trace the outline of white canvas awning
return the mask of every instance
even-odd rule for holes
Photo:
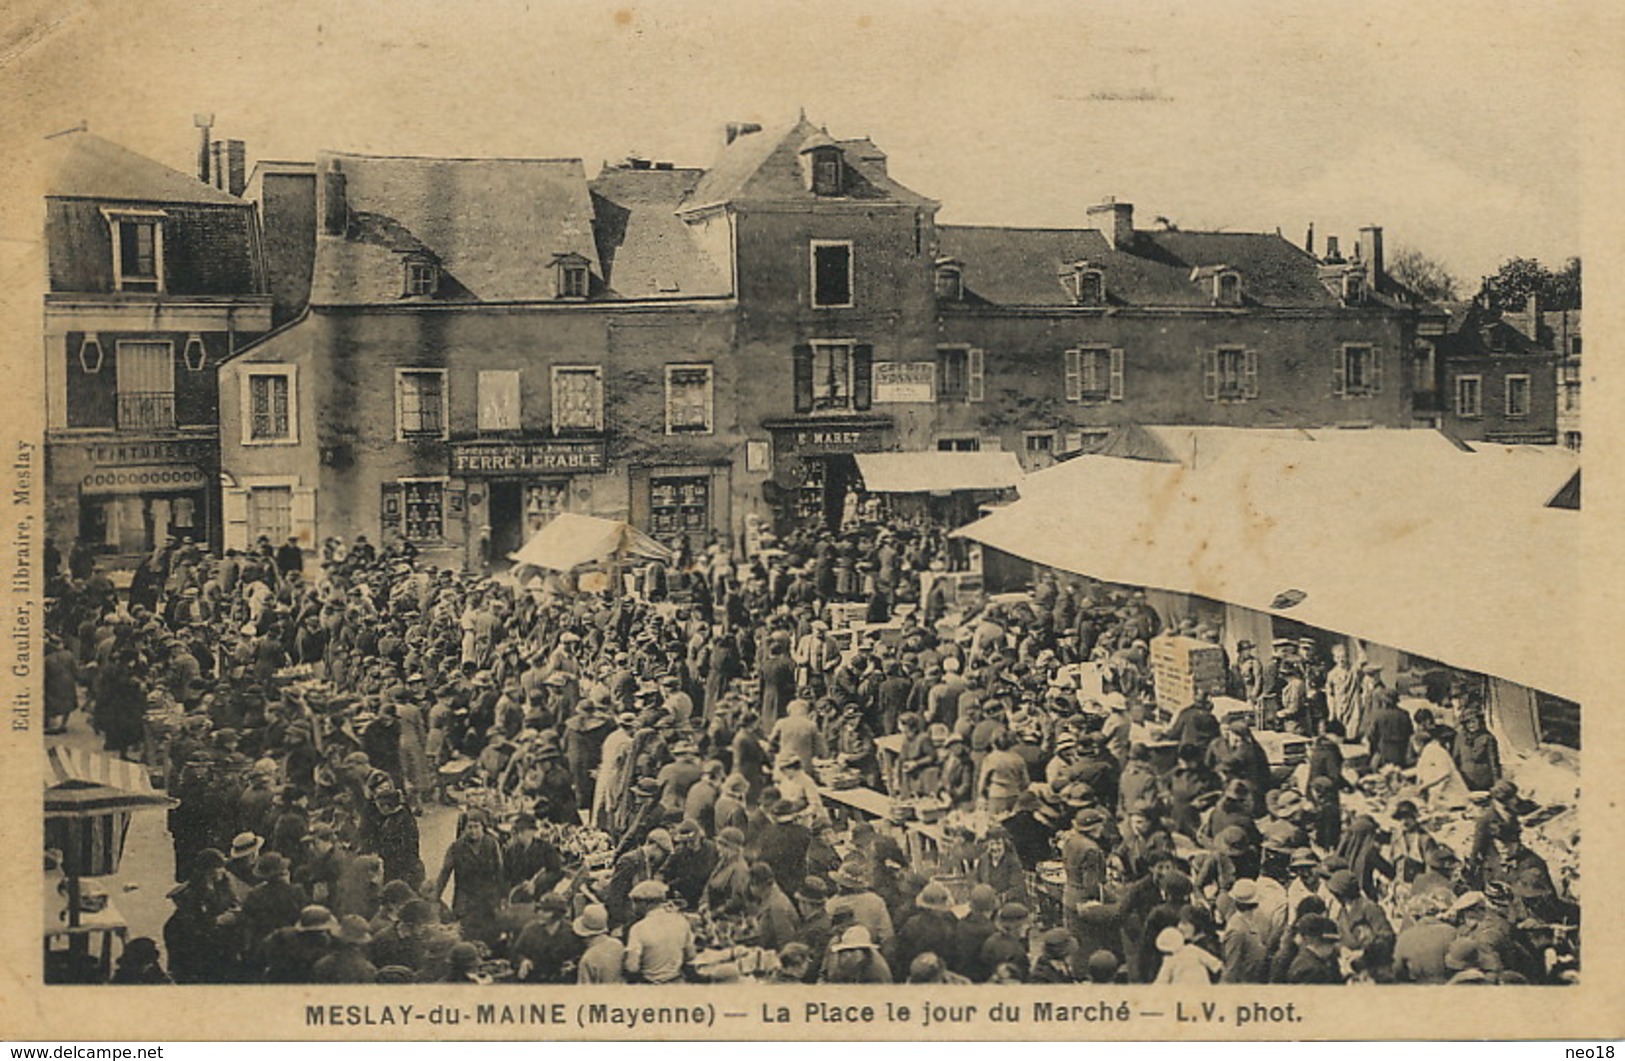
[[[1578,613],[1580,513],[1544,505],[1573,473],[1573,458],[1552,453],[1478,454],[1427,431],[1254,431],[1156,428],[1171,459],[1085,455],[1026,478],[1020,500],[956,532],[992,547],[1052,567],[1113,582],[1200,595],[1365,639],[1576,700],[1581,699]]]
[[[508,555],[514,563],[553,571],[568,572],[580,567],[613,559],[656,559],[668,562],[671,558],[670,550],[644,533],[624,522],[564,512],[555,517],[517,551]]]
[[[1008,489],[1022,483],[1023,472],[1015,454],[1003,451],[969,452],[921,451],[898,453],[859,453],[855,457],[867,491],[881,493],[943,493]]]

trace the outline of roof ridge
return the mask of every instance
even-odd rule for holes
[[[331,156],[381,161],[462,162],[473,163],[578,164],[585,165],[584,158],[579,156],[528,157],[516,156],[483,156],[479,157],[387,154],[377,154],[331,149],[322,149],[316,153],[320,156]]]

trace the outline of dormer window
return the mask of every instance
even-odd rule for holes
[[[799,151],[805,185],[816,196],[838,196],[844,193],[845,166],[842,152],[838,144],[824,132],[817,132],[808,138],[802,145]]]
[[[166,215],[158,210],[103,210],[112,234],[114,287],[118,291],[160,293],[164,292],[163,259],[163,220]]]
[[[408,297],[433,295],[437,290],[439,275],[439,267],[432,260],[420,256],[407,259],[405,263],[404,295]]]
[[[1365,288],[1364,275],[1351,271],[1344,274],[1342,281],[1342,301],[1347,305],[1357,305],[1363,303],[1365,299]]]
[[[1097,268],[1079,267],[1075,274],[1075,298],[1078,305],[1091,306],[1103,305],[1105,301],[1104,273]]]
[[[1216,305],[1225,306],[1239,306],[1242,302],[1242,279],[1239,273],[1232,270],[1216,272],[1214,279],[1213,299]]]
[[[942,301],[960,301],[963,297],[962,264],[952,259],[941,259],[936,263],[935,281],[936,297]]]
[[[590,262],[583,256],[573,253],[557,255],[554,260],[556,297],[562,299],[584,299],[588,297],[590,286]]]

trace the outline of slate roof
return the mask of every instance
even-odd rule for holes
[[[606,277],[608,298],[691,297],[729,295],[727,264],[712,261],[675,210],[704,173],[698,169],[637,169],[607,166],[590,183],[599,257]]]
[[[1062,278],[1081,259],[1103,272],[1108,305],[1201,306],[1212,305],[1211,285],[1193,279],[1193,271],[1228,266],[1242,274],[1244,304],[1271,307],[1335,307],[1341,303],[1318,278],[1318,260],[1277,234],[1170,231],[1138,231],[1133,249],[1113,250],[1102,233],[1094,229],[1053,229],[944,225],[938,228],[941,255],[961,261],[966,302],[1012,306],[1052,306],[1073,304]]]
[[[325,152],[317,156],[318,181],[335,160],[344,174],[350,224],[345,236],[318,235],[311,296],[312,304],[403,302],[404,258],[414,252],[430,255],[441,267],[441,283],[434,301],[525,301],[554,298],[554,278],[549,265],[558,254],[577,253],[590,261],[597,289],[601,274],[593,230],[593,211],[583,165],[580,159],[460,159],[370,156]]]
[[[682,207],[688,211],[735,201],[828,201],[805,188],[798,152],[812,137],[828,138],[828,134],[803,117],[793,123],[741,136],[723,148],[712,167],[702,177]],[[841,200],[891,202],[930,208],[939,204],[897,183],[885,174],[885,157],[866,139],[835,141],[847,163],[848,179]]]
[[[52,197],[77,198],[127,202],[218,205],[245,208],[250,205],[244,200],[90,132],[82,130],[60,134],[46,140],[45,153],[48,160],[46,195]]]

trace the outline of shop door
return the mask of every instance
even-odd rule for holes
[[[859,480],[855,458],[850,455],[842,454],[824,458],[825,471],[824,508],[825,527],[838,532],[842,527],[849,493],[857,488]]]
[[[520,482],[508,480],[496,480],[489,484],[490,555],[489,562],[496,567],[507,566],[507,557],[522,546],[526,537],[523,507],[523,488]]]

